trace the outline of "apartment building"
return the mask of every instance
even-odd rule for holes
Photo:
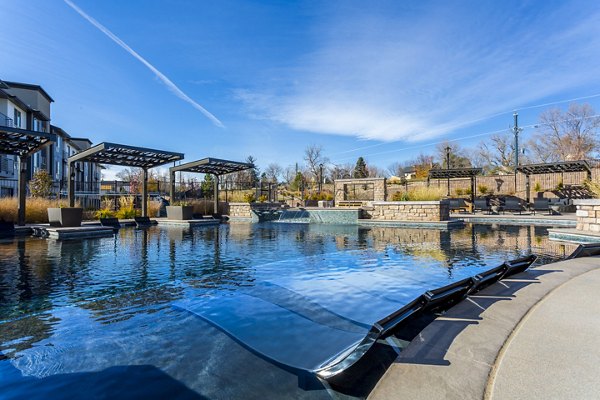
[[[53,186],[55,195],[66,196],[68,175],[68,168],[67,159],[72,155],[93,145],[89,139],[72,137],[60,127],[50,124],[51,118],[51,103],[55,101],[41,86],[32,84],[4,81],[0,80],[0,125],[32,131],[54,133],[57,137],[57,142],[37,152],[30,157],[27,164],[27,179],[31,179],[34,172],[40,169],[47,170],[54,182]],[[88,196],[99,192],[101,167],[94,163],[76,163],[75,168],[76,191],[80,193],[86,205],[94,205],[88,202],[87,197],[95,203],[100,201],[93,200],[94,196]],[[17,176],[18,160],[16,156],[0,154],[0,196],[15,196],[17,192]]]

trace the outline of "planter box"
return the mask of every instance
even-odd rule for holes
[[[166,206],[167,219],[176,220],[189,220],[193,219],[193,206]]]
[[[49,224],[54,227],[77,227],[81,226],[83,211],[83,209],[78,207],[66,207],[62,208],[47,208]]]

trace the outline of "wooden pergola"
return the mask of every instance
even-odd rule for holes
[[[214,187],[214,213],[217,215],[218,211],[219,177],[230,173],[237,172],[249,169],[254,168],[254,164],[218,159],[209,157],[170,168],[170,193],[171,201],[174,201],[175,187],[175,172],[185,172],[211,174],[215,176]]]
[[[112,143],[104,142],[71,156],[68,160],[69,173],[68,192],[69,204],[72,208],[75,203],[75,187],[74,182],[75,172],[73,166],[75,162],[90,162],[131,167],[138,167],[142,169],[143,173],[142,198],[142,215],[146,218],[148,209],[148,169],[152,168],[183,159],[184,155],[179,153]]]
[[[34,131],[5,126],[0,126],[0,154],[14,155],[19,157],[18,170],[18,213],[17,224],[21,226],[25,224],[26,196],[26,183],[27,161],[31,155],[56,142],[56,135],[51,133]]]
[[[591,180],[592,176],[592,169],[587,160],[578,160],[576,161],[568,161],[549,163],[532,164],[519,166],[516,171],[525,174],[526,178],[526,190],[527,202],[530,203],[530,176],[535,175],[556,173],[575,172],[586,172],[588,180]]]
[[[450,193],[450,179],[463,178],[470,178],[471,182],[471,200],[473,204],[474,202],[476,191],[476,176],[482,173],[482,168],[460,168],[458,169],[430,169],[428,176],[428,184],[430,179],[448,179],[448,196]]]

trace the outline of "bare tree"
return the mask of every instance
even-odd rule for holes
[[[375,177],[379,178],[382,177],[387,177],[389,174],[383,169],[371,164],[367,164],[368,176],[371,177]]]
[[[478,166],[480,166],[489,173],[514,173],[514,153],[515,149],[514,142],[514,137],[512,133],[507,131],[507,132],[492,135],[489,139],[480,142],[476,151],[476,158]]]
[[[467,168],[471,167],[471,163],[469,159],[466,155],[465,150],[460,147],[457,143],[443,142],[438,145],[436,149],[437,149],[439,163],[442,168],[447,168],[447,148],[450,147],[450,168]]]
[[[332,180],[341,179],[348,179],[352,177],[353,168],[352,164],[346,163],[348,164],[335,165],[331,168],[330,169],[330,176]]]
[[[406,162],[395,162],[389,165],[387,169],[388,174],[391,176],[403,177],[406,172],[414,171],[414,166],[415,162],[413,161],[410,161]]]
[[[270,163],[267,167],[265,171],[265,174],[267,178],[270,182],[277,183],[279,180],[279,178],[282,174],[283,170],[281,166],[279,164],[275,163]]]
[[[567,111],[563,112],[557,108],[546,110],[540,116],[540,122],[537,132],[527,144],[537,162],[546,162],[565,161],[587,159],[597,154],[600,149],[599,133],[600,129],[600,117],[596,116],[593,108],[588,104],[578,104],[572,103]]]
[[[296,166],[290,165],[284,169],[282,173],[284,181],[289,185],[293,182],[296,176]]]
[[[323,150],[321,146],[315,145],[309,145],[305,150],[304,160],[305,160],[308,171],[312,174],[316,181],[320,175],[320,166],[328,163],[329,159],[323,155]]]

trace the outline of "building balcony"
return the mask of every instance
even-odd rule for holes
[[[4,114],[2,113],[0,113],[0,126],[14,128],[21,128],[17,126],[16,125],[11,117],[10,118]]]

